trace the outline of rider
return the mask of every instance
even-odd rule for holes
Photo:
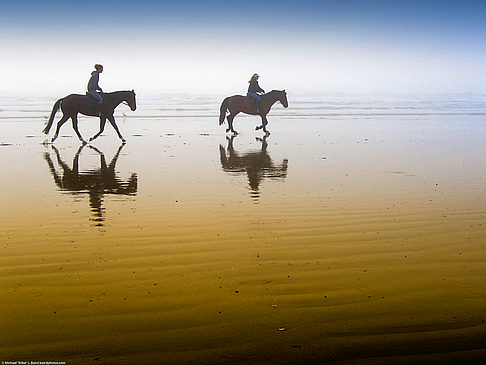
[[[99,94],[104,92],[98,84],[99,80],[99,74],[103,72],[103,66],[99,64],[97,64],[94,66],[96,70],[91,73],[91,77],[88,83],[87,87],[88,93],[94,97],[97,101],[98,102],[97,109],[97,115],[101,117],[101,109],[103,101],[103,97]]]
[[[261,99],[260,95],[265,93],[263,89],[260,87],[258,83],[259,75],[255,73],[255,75],[254,73],[249,81],[249,86],[247,94],[254,98],[256,102],[256,111],[258,114]]]

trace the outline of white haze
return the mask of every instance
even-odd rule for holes
[[[249,76],[257,71],[261,76],[260,85],[267,90],[284,88],[294,93],[371,93],[375,92],[394,93],[437,93],[484,92],[486,85],[486,57],[473,47],[458,47],[454,44],[427,45],[417,42],[382,42],[366,39],[343,38],[338,35],[322,33],[309,36],[289,36],[283,39],[268,34],[257,37],[205,34],[165,34],[147,30],[147,36],[111,38],[100,41],[91,36],[71,40],[68,36],[55,38],[49,36],[6,38],[0,39],[3,52],[0,71],[0,92],[10,94],[32,94],[84,92],[93,64],[101,63],[106,67],[99,84],[107,91],[127,89],[163,91],[186,91],[228,94],[245,92]]]

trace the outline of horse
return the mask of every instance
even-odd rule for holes
[[[235,96],[226,97],[223,101],[220,108],[219,126],[223,124],[225,119],[226,118],[228,122],[228,127],[225,132],[232,131],[234,135],[238,134],[233,128],[233,120],[236,115],[241,112],[252,115],[260,115],[262,121],[262,125],[256,127],[256,130],[262,129],[268,136],[269,134],[266,128],[268,122],[266,116],[275,102],[278,101],[287,109],[288,105],[287,94],[285,90],[272,90],[272,91],[261,96],[261,99],[258,112],[257,111],[255,100],[251,96],[233,95]],[[225,116],[228,110],[230,113],[227,117]]]
[[[52,143],[57,139],[61,126],[71,117],[73,127],[78,137],[83,144],[87,143],[81,135],[78,129],[78,113],[89,116],[97,116],[97,105],[93,97],[89,95],[72,94],[56,101],[54,105],[48,122],[43,131],[44,134],[48,134],[52,125],[56,113],[61,109],[64,114],[57,124],[57,129],[51,141]],[[134,89],[130,91],[119,91],[103,94],[103,101],[100,120],[100,131],[95,135],[89,139],[90,142],[95,139],[103,132],[107,119],[114,128],[122,142],[126,144],[126,140],[122,136],[116,124],[114,116],[114,111],[117,106],[123,102],[127,104],[133,112],[136,110],[136,102]]]

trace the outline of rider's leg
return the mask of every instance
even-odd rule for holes
[[[97,101],[98,102],[97,107],[97,112],[96,110],[97,115],[101,117],[102,105],[103,99],[99,93],[95,91],[91,91],[90,93]]]
[[[249,93],[249,94],[255,101],[254,105],[255,107],[257,115],[259,113],[259,109],[261,98],[258,94],[254,93]]]

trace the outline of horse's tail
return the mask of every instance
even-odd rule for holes
[[[63,98],[61,98],[54,104],[49,120],[43,131],[44,134],[48,134],[53,123],[54,118],[56,113],[59,111],[61,103],[63,100]]]
[[[220,110],[219,125],[222,125],[224,122],[226,116],[226,112],[228,108],[228,103],[229,97],[228,97],[224,99],[221,105]]]

